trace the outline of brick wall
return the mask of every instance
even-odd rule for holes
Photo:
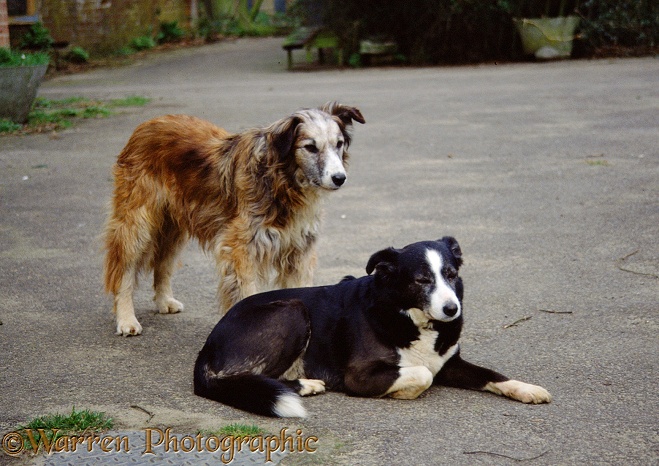
[[[112,53],[129,44],[131,40],[137,37],[147,35],[156,36],[160,22],[177,20],[180,27],[187,28],[189,23],[189,4],[191,0],[79,0],[66,2],[59,0],[42,0],[40,11],[42,20],[55,40],[81,46],[93,53]]]
[[[7,4],[7,0],[0,0],[0,47],[5,48],[9,48],[10,45],[9,34]]]

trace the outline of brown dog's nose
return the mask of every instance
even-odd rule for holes
[[[331,178],[334,184],[338,187],[342,186],[344,183],[346,179],[346,175],[344,174],[335,174],[337,175],[333,175]]]

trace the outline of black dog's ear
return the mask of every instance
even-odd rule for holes
[[[293,147],[297,134],[298,127],[301,122],[300,118],[296,116],[291,116],[280,121],[274,124],[272,128],[272,145],[280,156],[284,157],[290,153]]]
[[[460,247],[457,241],[454,237],[449,236],[445,236],[438,241],[442,242],[447,245],[453,254],[456,259],[458,267],[462,264],[462,252]]]
[[[372,255],[367,264],[366,271],[369,276],[375,269],[377,277],[378,276],[385,279],[391,275],[396,268],[399,252],[393,248],[390,248],[379,251]]]
[[[344,125],[351,125],[354,120],[361,124],[365,124],[365,120],[360,111],[360,110],[355,107],[346,106],[338,103],[339,102],[329,102],[324,105],[320,109],[330,114],[338,117],[342,121]]]

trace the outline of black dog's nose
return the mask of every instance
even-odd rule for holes
[[[451,317],[455,316],[458,312],[458,308],[457,304],[453,303],[448,303],[450,304],[446,304],[443,308],[443,312],[446,316]]]
[[[334,184],[338,187],[342,186],[344,183],[346,179],[346,175],[344,174],[335,174],[337,175],[333,175],[331,178]]]

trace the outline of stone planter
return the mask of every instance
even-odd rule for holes
[[[27,66],[5,67],[0,66],[0,118],[7,118],[17,123],[25,123],[37,93],[39,86],[48,67],[48,63],[42,65]]]
[[[574,37],[574,33],[579,23],[579,17],[575,16],[566,16],[568,17],[517,19],[513,20],[520,35],[524,52],[527,55],[533,55],[539,59],[569,58],[571,54],[573,41]]]

